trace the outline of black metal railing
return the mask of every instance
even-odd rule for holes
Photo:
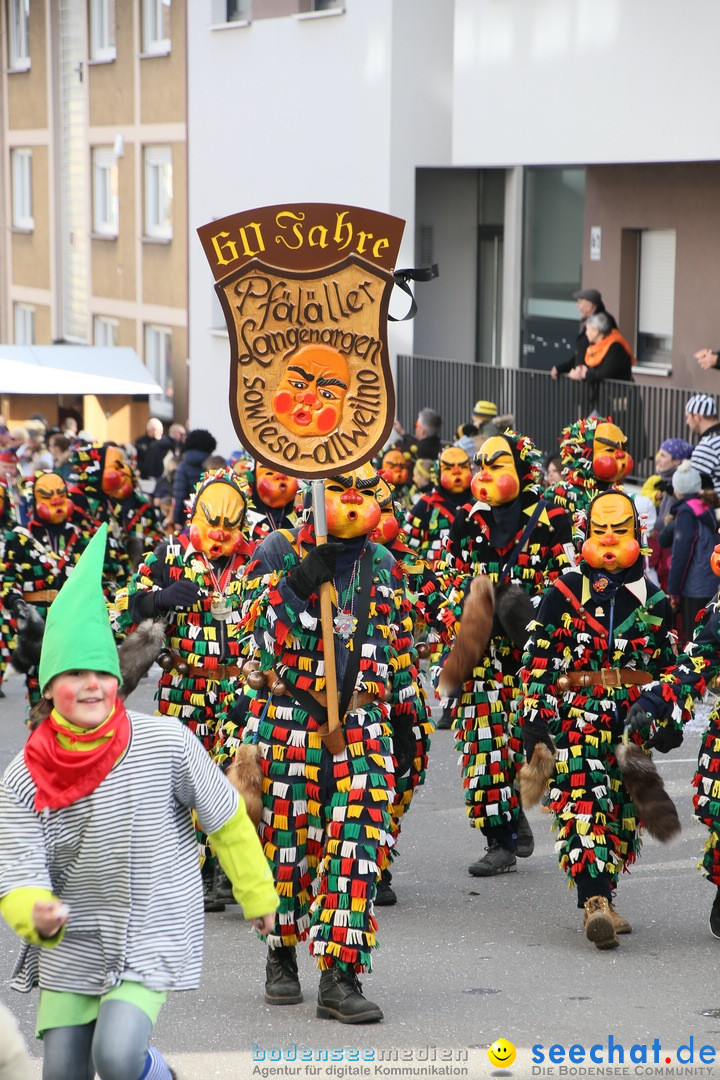
[[[531,437],[545,455],[558,452],[558,436],[566,425],[595,411],[614,420],[628,436],[628,446],[635,462],[633,479],[644,479],[654,472],[654,454],[667,437],[682,437],[694,442],[685,424],[685,403],[694,391],[687,388],[606,381],[594,388],[561,375],[556,381],[545,371],[505,368],[462,361],[402,355],[398,357],[396,390],[398,418],[406,430],[411,431],[419,410],[429,405],[443,417],[443,438],[453,442],[459,425],[470,421],[474,403],[480,398],[496,402],[499,412],[513,415],[515,429]]]

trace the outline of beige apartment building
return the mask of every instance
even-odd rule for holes
[[[188,411],[186,68],[186,0],[2,0],[0,26],[3,61],[0,76],[0,273],[0,342],[17,346],[57,346],[63,350],[63,366],[72,366],[73,348],[125,346],[116,370],[107,370],[109,353],[97,354],[106,374],[127,382],[127,394],[43,394],[43,381],[30,366],[27,393],[6,393],[0,380],[0,413],[17,424],[39,411],[55,424],[71,413],[99,439],[127,441],[141,434],[149,415],[185,422]],[[156,394],[137,393],[139,361],[151,375]]]

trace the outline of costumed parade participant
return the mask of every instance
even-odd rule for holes
[[[200,875],[192,811],[211,836],[246,916],[263,933],[271,926],[277,902],[269,870],[243,802],[191,733],[168,717],[129,717],[118,693],[121,670],[101,586],[107,527],[102,525],[49,610],[39,670],[44,718],[5,772],[0,785],[0,913],[24,941],[12,984],[22,992],[40,986],[37,1029],[44,1042],[43,1080],[86,1080],[97,1072],[102,1080],[170,1080],[173,1074],[161,1052],[147,1044],[168,991],[194,989],[200,981],[203,939]]]
[[[441,451],[438,461],[439,479],[430,492],[422,495],[413,505],[407,516],[404,530],[408,545],[435,571],[443,557],[445,545],[451,526],[460,507],[472,498],[470,489],[472,474],[470,459],[464,450],[455,446],[450,446]],[[452,701],[446,698],[442,700],[442,713],[437,725],[438,730],[449,730],[452,725]]]
[[[566,508],[572,514],[576,538],[580,543],[584,538],[583,529],[589,504],[597,493],[619,485],[632,470],[634,462],[627,450],[627,438],[618,426],[608,418],[591,416],[580,420],[564,428],[560,436],[560,451],[563,479],[546,493],[558,504]]]
[[[298,480],[278,470],[256,464],[254,471],[244,473],[249,487],[249,494],[247,518],[249,539],[253,544],[261,541],[271,532],[281,528],[291,529],[296,524],[295,501],[298,491]]]
[[[405,510],[409,509],[412,499],[411,481],[413,472],[414,460],[409,452],[394,446],[384,451],[380,458],[377,470],[379,476],[385,480],[393,489],[393,496],[396,501]]]
[[[486,440],[476,458],[480,468],[471,481],[475,503],[459,509],[449,533],[446,560],[438,569],[438,577],[460,623],[451,650],[443,656],[438,688],[441,696],[453,698],[452,711],[457,749],[462,756],[462,777],[470,826],[481,830],[488,843],[487,853],[468,868],[471,876],[485,877],[516,871],[516,856],[529,857],[534,849],[533,835],[519,802],[515,784],[517,770],[523,759],[520,732],[510,712],[519,691],[518,675],[529,622],[533,616],[532,597],[538,597],[573,558],[570,517],[560,508],[542,500],[541,455],[530,439],[510,430]]]
[[[518,707],[527,762],[520,777],[523,792],[534,768],[539,768],[543,747],[558,755],[548,765],[549,808],[554,815],[559,863],[577,892],[577,906],[584,910],[584,934],[599,950],[617,947],[619,934],[631,933],[630,924],[612,907],[619,874],[635,862],[641,846],[639,813],[628,790],[616,755],[629,706],[641,694],[641,688],[674,661],[670,606],[667,596],[644,575],[638,518],[632,499],[621,491],[598,493],[589,506],[587,533],[579,566],[562,574],[542,597],[531,631],[519,676],[523,692]]]
[[[40,471],[24,486],[27,525],[18,525],[5,535],[5,549],[0,572],[0,594],[3,606],[18,626],[18,640],[13,656],[13,666],[25,673],[29,706],[35,706],[41,697],[37,679],[37,670],[45,618],[51,604],[86,546],[87,540],[69,498],[65,480],[53,471]]]
[[[2,601],[2,596],[0,591],[0,697],[5,697],[2,684],[8,664],[11,659],[12,647],[15,636],[15,629],[10,614]],[[0,478],[0,567],[4,566],[4,556],[6,533],[12,529],[15,523],[12,506],[9,496],[7,486],[2,478]]]
[[[150,499],[139,489],[135,474],[122,448],[112,443],[100,444],[96,443],[79,446],[71,456],[71,469],[68,481],[69,496],[84,520],[84,530],[92,536],[103,523],[108,523],[108,541],[104,574],[105,589],[108,600],[112,600],[118,590],[126,586],[139,561],[141,553],[159,543],[163,535],[159,519]]]
[[[188,533],[163,541],[145,557],[129,585],[127,607],[122,626],[130,635],[143,620],[158,619],[164,623],[164,649],[158,659],[162,669],[156,694],[160,714],[176,717],[198,738],[207,752],[223,762],[239,743],[233,732],[224,726],[241,684],[241,587],[243,568],[252,554],[245,531],[246,500],[237,477],[228,467],[202,476],[191,502]],[[214,859],[208,858],[202,862],[208,910],[222,910]]]
[[[314,525],[304,524],[290,532],[276,531],[259,545],[246,573],[245,624],[258,649],[259,685],[250,704],[245,740],[258,746],[262,771],[262,819],[259,830],[281,900],[276,923],[268,938],[265,999],[269,1004],[292,1004],[302,1000],[295,946],[307,938],[321,973],[316,1015],[349,1023],[380,1021],[383,1011],[365,998],[356,974],[370,970],[377,926],[372,909],[381,850],[391,842],[391,811],[394,794],[393,729],[412,725],[418,689],[413,677],[412,612],[402,570],[388,551],[367,539],[381,516],[375,496],[379,479],[369,464],[324,481],[328,542],[316,545]],[[340,746],[330,741],[319,594],[323,582],[333,583],[335,668],[340,693]]]
[[[716,597],[700,615],[693,637],[660,680],[645,687],[628,715],[630,729],[645,737],[652,733],[645,746],[654,746],[664,754],[682,744],[684,723],[688,720],[692,702],[701,701],[709,685],[720,673],[720,603]],[[716,889],[709,920],[710,930],[714,937],[720,937],[720,704],[714,704],[700,742],[697,768],[693,781],[696,790],[693,800],[695,816],[709,831],[702,862],[698,865],[701,872]],[[715,574],[720,576],[720,544],[710,559]]]

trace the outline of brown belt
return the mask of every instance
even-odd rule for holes
[[[40,590],[42,591],[29,592],[23,593],[22,600],[41,603],[51,603],[57,596],[59,590]]]
[[[603,668],[596,671],[574,671],[563,674],[557,680],[557,686],[559,690],[564,691],[574,688],[601,685],[606,688],[615,688],[625,685],[644,685],[653,681],[654,676],[646,671],[627,668]]]
[[[173,662],[174,667],[180,671],[180,665],[184,665],[188,668],[188,672],[193,675],[201,675],[219,681],[228,678],[241,676],[242,668],[239,664],[225,664],[219,663],[213,666],[196,664],[190,663],[188,660],[172,650],[167,650]]]
[[[368,690],[354,691],[349,703],[347,711],[352,712],[359,708],[376,700],[376,696],[369,691]],[[287,689],[284,691],[292,697],[292,687],[287,683],[274,671],[264,673],[266,674],[268,686],[273,690],[273,679],[280,683]],[[326,692],[307,689],[306,692],[325,709],[327,709],[327,696]]]

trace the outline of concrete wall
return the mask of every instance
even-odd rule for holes
[[[620,162],[713,160],[720,157],[720,126],[711,121],[716,97],[716,45],[720,31],[720,7],[715,0],[601,0],[455,0],[455,56],[453,102],[453,164],[462,165],[565,164]]]

